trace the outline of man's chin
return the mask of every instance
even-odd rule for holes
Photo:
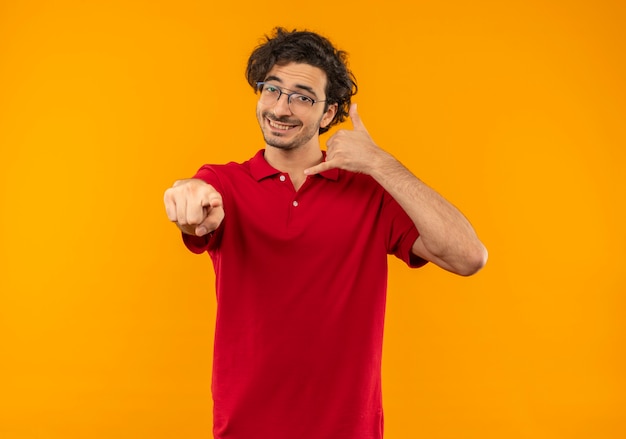
[[[269,146],[284,150],[289,150],[296,149],[299,145],[296,143],[284,140],[281,139],[275,136],[265,136],[265,143]]]

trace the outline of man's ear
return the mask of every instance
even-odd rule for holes
[[[337,102],[333,104],[328,106],[328,108],[323,116],[321,121],[320,123],[320,127],[325,128],[331,123],[337,112],[338,106]]]

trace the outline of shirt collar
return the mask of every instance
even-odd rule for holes
[[[270,165],[264,158],[264,148],[256,153],[254,157],[251,158],[250,163],[250,170],[252,177],[259,181],[265,178],[280,174],[281,172]],[[339,179],[339,168],[333,168],[316,175],[318,175],[327,179],[335,181]],[[322,151],[323,155],[324,162],[326,158],[326,151]]]

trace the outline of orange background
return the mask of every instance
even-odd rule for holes
[[[279,4],[184,1],[64,1],[0,1],[0,293],[0,438],[208,438],[211,430],[210,377],[214,304],[213,275],[209,257],[188,254],[165,215],[161,194],[176,179],[189,176],[204,162],[244,161],[263,145],[254,114],[255,96],[243,78],[247,54],[274,25],[318,30],[348,52],[361,89],[356,98],[362,119],[375,140],[467,214],[491,253],[487,267],[473,278],[460,278],[431,266],[413,272],[392,260],[383,369],[387,439],[441,438],[626,438],[625,231],[626,10],[623,1],[446,1],[329,1]]]

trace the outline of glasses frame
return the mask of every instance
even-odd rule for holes
[[[262,94],[263,90],[261,89],[265,86],[272,86],[278,90],[278,96],[276,100],[277,103],[280,99],[282,95],[287,96],[287,102],[290,109],[293,112],[291,105],[291,100],[292,96],[297,95],[306,97],[312,101],[310,108],[311,108],[317,103],[323,102],[327,102],[327,100],[317,100],[301,92],[297,92],[291,91],[291,94],[284,91],[285,90],[289,90],[281,87],[275,84],[267,82],[261,81],[256,83],[257,91]]]

